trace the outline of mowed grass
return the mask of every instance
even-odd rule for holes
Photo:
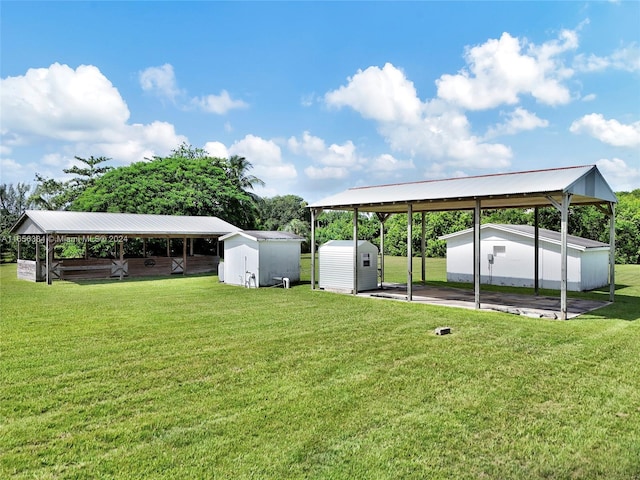
[[[75,283],[56,282],[51,286],[15,280],[15,265],[1,265],[0,339],[0,478],[164,478],[277,479],[300,478],[355,479],[516,479],[523,478],[640,479],[640,266],[621,266],[617,268],[618,298],[614,305],[566,322],[349,296],[310,290],[308,283],[289,289],[247,289],[221,284],[211,276]],[[451,326],[454,334],[440,337],[432,332],[441,325]],[[435,262],[427,270],[442,280],[442,263]],[[404,281],[405,261],[397,260],[399,281]],[[587,294],[606,298],[605,291]]]

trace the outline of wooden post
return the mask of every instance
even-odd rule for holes
[[[190,256],[194,257],[194,242],[195,238],[191,238],[190,241]]]
[[[408,261],[407,270],[407,300],[411,303],[413,294],[412,287],[412,241],[413,207],[411,203],[409,203],[407,209],[407,263]]]
[[[146,240],[148,239],[144,238],[142,239],[143,241],[143,258],[146,258]]]
[[[119,243],[119,249],[120,265],[120,269],[119,280],[122,280],[124,276],[124,247],[123,249],[124,242],[121,240]]]
[[[353,240],[354,244],[353,261],[353,295],[357,295],[358,289],[358,209],[354,207],[353,222]]]
[[[474,286],[475,308],[479,310],[481,305],[480,302],[481,264],[480,258],[481,250],[480,246],[481,240],[481,230],[480,226],[481,208],[480,200],[476,198],[476,202],[474,212],[474,257],[473,261],[474,281]]]
[[[183,275],[186,275],[187,265],[187,242],[188,238],[184,237],[183,242]]]
[[[53,267],[54,257],[55,239],[53,238],[53,234],[47,234],[46,239],[46,280],[48,285],[52,285],[52,271],[51,271]]]
[[[171,239],[169,236],[167,239],[167,257],[171,257],[170,245]]]

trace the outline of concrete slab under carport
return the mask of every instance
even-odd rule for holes
[[[560,318],[560,298],[554,297],[484,291],[482,295],[481,310],[497,311],[507,313],[533,317],[555,319]],[[412,301],[418,303],[459,308],[475,309],[475,292],[471,290],[456,288],[414,284]],[[407,301],[407,296],[406,292],[407,288],[406,284],[389,284],[385,283],[381,289],[359,292],[357,296]],[[611,304],[611,302],[576,298],[568,298],[567,303],[567,320]]]

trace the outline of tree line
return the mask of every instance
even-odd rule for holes
[[[16,258],[17,242],[8,232],[24,211],[31,208],[57,210],[151,214],[216,216],[243,229],[280,230],[292,232],[304,237],[303,251],[310,251],[310,212],[304,199],[295,195],[286,195],[263,199],[254,193],[254,187],[264,185],[263,181],[250,173],[253,165],[244,157],[217,158],[209,156],[205,150],[183,144],[164,157],[158,156],[118,168],[108,165],[110,159],[105,157],[76,157],[77,165],[62,171],[72,176],[70,180],[61,181],[35,174],[36,187],[24,183],[0,185],[0,227],[2,231],[0,246],[3,261]],[[616,208],[616,263],[640,263],[640,188],[630,192],[617,192],[619,202]],[[472,227],[474,214],[470,211],[428,212],[425,216],[427,248],[426,254],[431,257],[444,257],[446,244],[437,237]],[[570,208],[569,229],[571,234],[608,243],[609,238],[606,215],[594,206]],[[331,239],[352,239],[353,217],[351,212],[326,211],[317,216],[316,235],[317,246]],[[407,252],[407,214],[389,216],[385,223],[385,255],[404,256]],[[534,224],[533,211],[523,209],[483,210],[481,223]],[[376,215],[359,214],[359,237],[379,246],[380,223]],[[539,209],[539,227],[558,231],[560,227],[560,214],[554,207]],[[412,246],[414,252],[420,252],[422,214],[415,214],[412,219],[414,223]],[[109,245],[93,245],[91,255],[109,256]],[[64,256],[73,256],[78,254],[72,244],[60,253]],[[137,248],[135,241],[126,248]]]

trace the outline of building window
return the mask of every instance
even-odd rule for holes
[[[370,267],[371,265],[370,253],[362,253],[362,266],[365,267]]]

